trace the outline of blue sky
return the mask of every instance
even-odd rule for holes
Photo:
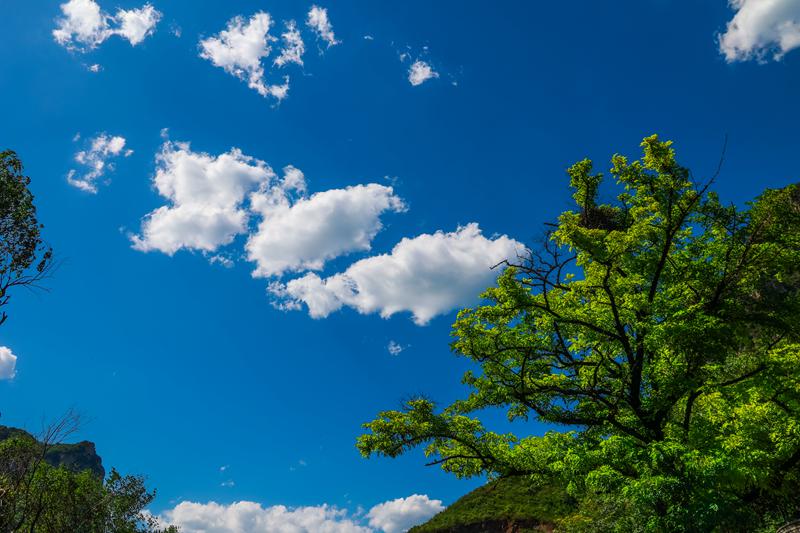
[[[272,1],[107,0],[7,1],[0,36],[1,147],[17,150],[30,176],[45,234],[60,263],[45,291],[14,293],[0,343],[16,356],[15,374],[0,382],[2,423],[34,429],[73,406],[88,419],[79,436],[96,442],[104,463],[127,473],[144,473],[159,493],[152,510],[184,525],[186,531],[275,531],[304,517],[347,531],[400,532],[482,482],[460,481],[424,464],[421,452],[396,460],[361,460],[353,445],[362,423],[418,392],[447,403],[465,392],[458,379],[468,366],[448,351],[449,330],[456,308],[475,303],[479,290],[493,281],[488,265],[542,235],[542,225],[570,206],[565,167],[588,155],[603,170],[613,152],[636,155],[640,138],[653,133],[675,140],[680,159],[700,177],[714,173],[727,134],[727,154],[716,187],[724,200],[742,203],[764,189],[796,182],[800,113],[800,10],[796,2],[627,0],[616,2],[341,2],[309,3]],[[208,526],[219,517],[260,517],[262,526]],[[521,433],[543,431],[532,422],[514,427]]]

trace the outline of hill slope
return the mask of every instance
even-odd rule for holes
[[[535,489],[525,475],[498,479],[471,492],[461,498],[426,523],[411,529],[408,533],[529,533],[551,531],[556,520],[571,513],[574,504],[561,488],[550,486]]]

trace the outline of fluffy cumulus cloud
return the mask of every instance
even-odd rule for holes
[[[95,48],[112,36],[117,35],[127,40],[134,46],[140,44],[145,38],[153,33],[162,15],[151,4],[146,4],[142,7],[128,10],[118,9],[116,15],[110,15],[102,10],[99,4],[94,0],[71,0],[61,5],[62,16],[57,21],[57,27],[52,33],[56,42],[71,50],[82,51],[87,51]]]
[[[400,498],[377,505],[371,508],[367,515],[369,525],[386,533],[403,533],[412,527],[426,521],[436,514],[444,510],[441,500],[434,500],[425,495],[414,494],[406,498]]]
[[[318,38],[326,42],[329,48],[341,42],[336,40],[332,25],[329,19],[327,9],[314,5],[309,10],[306,21],[307,26],[312,29]]]
[[[408,79],[412,86],[419,86],[429,79],[438,78],[439,74],[435,72],[429,63],[421,60],[416,60],[409,69],[408,74]]]
[[[204,252],[211,263],[232,266],[233,262],[227,253],[216,253],[223,247],[231,244],[237,235],[250,233],[245,245],[246,257],[255,264],[254,277],[267,277],[295,271],[321,269],[326,261],[354,251],[369,250],[371,241],[382,228],[381,215],[388,211],[402,211],[406,206],[390,187],[377,184],[360,185],[324,191],[308,196],[305,177],[302,171],[292,166],[285,167],[281,178],[266,163],[234,149],[217,156],[192,151],[189,144],[166,141],[156,158],[157,168],[153,183],[156,191],[169,202],[143,217],[140,233],[131,237],[134,248],[141,251],[158,251],[171,255],[182,249]]]
[[[286,94],[278,86],[266,84],[262,60],[271,54],[271,42],[276,39],[269,33],[272,23],[270,15],[264,12],[257,12],[248,21],[239,15],[228,21],[227,28],[216,35],[200,41],[200,56],[234,76],[248,83],[248,86],[263,96],[273,95],[280,99]]]
[[[213,502],[205,503],[183,502],[159,516],[161,523],[178,526],[183,533],[372,533],[371,529],[358,524],[348,516],[347,512],[328,505],[292,508],[280,505],[264,507],[255,502],[241,501],[228,505],[224,505]]]
[[[153,33],[156,25],[161,17],[161,13],[156,10],[152,5],[147,4],[143,7],[138,9],[124,10],[120,9],[116,15],[115,20],[119,26],[114,30],[116,34],[121,36],[128,40],[134,46],[142,42],[145,38]]]
[[[790,51],[800,46],[800,3],[796,0],[730,0],[731,7],[736,10],[734,17],[728,24],[726,30],[719,38],[720,50],[728,62],[755,59],[762,62],[771,56],[777,60]]]
[[[0,346],[0,380],[12,380],[16,375],[16,368],[17,356],[13,354],[11,350],[4,346]]]
[[[416,324],[423,325],[436,316],[469,303],[477,294],[491,283],[496,273],[489,268],[505,259],[513,259],[525,249],[522,244],[506,236],[486,239],[477,224],[471,223],[450,233],[438,232],[401,240],[389,254],[377,255],[357,261],[343,272],[326,278],[310,273],[285,283],[273,283],[270,288],[278,306],[285,309],[296,309],[305,303],[311,316],[317,318],[324,317],[348,305],[364,314],[377,312],[385,318],[402,311],[410,311]]]
[[[82,170],[71,169],[67,175],[67,181],[71,185],[87,192],[96,193],[98,180],[104,176],[106,172],[113,171],[114,167],[113,159],[120,156],[129,157],[134,151],[125,148],[126,138],[119,136],[112,136],[102,133],[90,140],[89,147],[76,153],[74,160],[82,166]]]
[[[395,195],[391,187],[375,184],[360,185],[320,192],[307,197],[301,195],[306,190],[302,173],[294,167],[287,167],[282,182],[267,190],[262,190],[250,196],[252,209],[263,217],[256,232],[251,235],[246,245],[248,259],[256,263],[255,276],[260,277],[279,275],[289,271],[320,270],[328,260],[351,252],[369,250],[371,241],[382,228],[381,215],[388,211],[401,211],[406,208],[401,199]],[[292,202],[291,192],[300,194],[299,198]]]
[[[401,533],[422,522],[444,509],[441,500],[433,500],[424,495],[415,495],[382,503],[372,507],[366,515],[351,515],[345,510],[332,506],[326,505],[289,508],[283,505],[263,506],[256,502],[242,501],[226,505],[214,502],[202,503],[184,501],[155,518],[163,525],[177,525],[183,533],[395,533]]]
[[[246,232],[248,226],[249,214],[243,204],[248,193],[267,183],[275,174],[266,163],[245,155],[236,148],[217,156],[192,151],[188,143],[175,143],[166,141],[157,157],[157,171],[153,180],[155,188],[161,196],[168,200],[169,204],[158,208],[144,217],[140,234],[131,237],[134,248],[141,251],[159,251],[171,255],[182,249],[212,252],[232,242],[236,235]]]

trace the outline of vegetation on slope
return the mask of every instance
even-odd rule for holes
[[[431,533],[507,531],[517,533],[548,531],[562,518],[574,512],[575,502],[569,497],[564,489],[556,486],[535,487],[528,476],[513,476],[498,479],[478,488],[459,499],[443,511],[424,524],[411,529],[409,533]]]

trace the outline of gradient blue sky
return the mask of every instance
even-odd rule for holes
[[[182,501],[229,503],[246,499],[267,506],[333,505],[351,510],[418,493],[449,503],[482,481],[460,481],[424,464],[421,452],[396,460],[361,460],[353,446],[362,422],[418,392],[445,403],[465,392],[458,379],[467,365],[448,351],[450,311],[418,326],[405,311],[386,319],[347,308],[315,320],[302,310],[278,310],[265,289],[270,280],[252,278],[253,264],[242,257],[243,234],[227,249],[234,267],[211,264],[205,254],[182,249],[173,255],[133,250],[128,234],[140,232],[143,215],[167,203],[152,187],[165,127],[171,140],[190,142],[192,150],[216,156],[236,147],[276,169],[292,164],[304,172],[310,193],[369,183],[391,186],[409,209],[381,214],[383,229],[373,238],[371,251],[356,251],[329,261],[319,275],[331,276],[366,256],[388,253],[399,240],[477,222],[487,239],[501,234],[528,244],[570,203],[564,168],[588,155],[604,170],[614,151],[636,156],[641,137],[653,133],[675,140],[680,159],[699,176],[712,175],[728,134],[727,157],[716,187],[724,200],[741,203],[767,187],[798,181],[800,53],[787,44],[776,61],[775,24],[800,20],[794,1],[771,21],[757,20],[731,58],[721,54],[718,39],[736,13],[724,0],[626,0],[614,2],[325,2],[338,44],[328,47],[303,24],[311,2],[150,0],[162,16],[153,34],[135,46],[115,35],[90,51],[70,51],[53,40],[61,1],[8,0],[4,5],[0,36],[0,148],[14,148],[26,164],[47,238],[61,263],[44,292],[14,293],[0,340],[18,356],[16,378],[0,382],[1,423],[34,429],[73,406],[88,418],[78,437],[94,440],[105,463],[127,473],[145,473],[159,494],[152,510],[160,512]],[[296,19],[306,45],[305,65],[285,68],[292,81],[286,99],[265,97],[199,55],[198,42],[220,32],[234,15],[248,18],[261,9],[273,15],[277,37],[283,20]],[[125,137],[131,156],[117,157],[91,194],[69,185],[66,178],[89,139],[103,133]],[[414,87],[407,79],[409,65],[420,58],[440,75]],[[101,0],[108,13],[142,6],[139,0]],[[532,422],[515,427],[521,433],[543,430]],[[395,356],[387,351],[390,340],[407,348]],[[282,80],[268,67],[269,80]]]

